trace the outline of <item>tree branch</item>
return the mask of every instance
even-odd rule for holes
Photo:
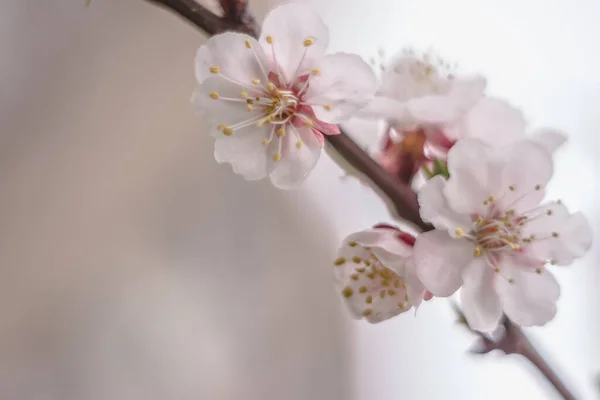
[[[339,135],[325,136],[328,141],[352,166],[360,171],[374,183],[383,193],[389,197],[399,216],[414,223],[426,232],[434,228],[428,224],[420,218],[418,205],[415,194],[408,185],[403,183],[396,177],[389,174],[354,142],[351,138],[342,131]],[[145,0],[151,3],[165,7],[172,10],[210,35],[230,30],[246,33],[257,38],[260,30],[256,21],[248,10],[247,0],[220,0],[224,13],[224,17],[219,17],[193,0]],[[484,354],[494,350],[500,350],[507,354],[520,354],[529,360],[547,379],[555,388],[565,400],[572,400],[576,399],[540,354],[533,347],[520,327],[513,324],[506,316],[503,322],[504,334],[500,339],[494,340],[480,332],[472,331],[481,337],[480,346],[472,352]],[[458,306],[454,305],[457,313],[464,319],[463,315]]]

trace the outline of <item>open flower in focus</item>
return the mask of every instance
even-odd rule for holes
[[[290,188],[299,185],[315,165],[320,155],[325,135],[339,134],[337,124],[348,118],[369,101],[377,87],[372,69],[358,56],[342,53],[324,56],[328,41],[328,30],[318,15],[307,6],[300,4],[287,4],[274,9],[266,18],[258,41],[247,35],[230,32],[214,36],[198,50],[196,58],[196,76],[201,86],[192,99],[197,111],[211,123],[211,134],[216,138],[215,157],[219,163],[230,162],[235,173],[243,175],[249,181],[269,176],[274,185],[281,188]]]
[[[587,221],[580,213],[570,214],[560,200],[539,205],[544,197],[545,188],[553,173],[551,154],[538,143],[526,140],[499,148],[494,148],[477,139],[462,139],[449,151],[448,166],[450,177],[446,182],[440,175],[429,180],[418,194],[421,216],[435,226],[435,230],[419,235],[415,243],[414,258],[418,275],[425,287],[436,296],[449,296],[462,287],[460,294],[463,311],[470,326],[478,331],[492,331],[497,325],[503,312],[514,322],[524,326],[543,325],[554,317],[560,289],[556,279],[547,268],[548,264],[568,265],[576,258],[583,256],[591,245],[591,230]]]
[[[372,229],[354,233],[345,238],[334,262],[335,276],[341,294],[354,318],[359,319],[364,317],[369,323],[375,323],[383,321],[419,305],[425,295],[425,290],[416,276],[412,259],[412,246],[415,242],[413,237],[392,227],[386,226],[379,226]]]

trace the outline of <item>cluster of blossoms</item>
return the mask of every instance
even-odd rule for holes
[[[329,30],[314,11],[302,4],[289,4],[276,8],[266,17],[259,40],[240,33],[226,33],[214,36],[197,51],[196,74],[200,87],[191,100],[200,114],[210,123],[210,132],[215,138],[215,159],[232,165],[233,171],[251,181],[267,177],[279,188],[292,188],[301,184],[317,162],[324,145],[324,135],[340,134],[337,124],[356,116],[387,121],[388,127],[378,159],[382,166],[406,185],[423,169],[428,180],[417,189],[421,218],[436,228],[414,237],[392,226],[382,225],[349,235],[344,241],[333,264],[339,290],[354,317],[376,323],[419,306],[423,300],[450,296],[459,290],[465,318],[474,330],[493,331],[503,315],[523,326],[542,325],[554,317],[560,289],[548,265],[569,265],[591,247],[591,228],[581,213],[570,213],[561,201],[544,202],[545,189],[553,173],[552,153],[566,140],[563,134],[549,128],[528,134],[523,114],[505,101],[485,95],[486,80],[479,76],[459,77],[441,59],[405,50],[384,69],[379,84],[371,67],[356,55],[341,53],[325,55]]]

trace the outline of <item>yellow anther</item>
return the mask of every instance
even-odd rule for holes
[[[266,138],[262,140],[262,143],[264,147],[268,147],[269,143],[270,143],[268,139],[266,139]]]
[[[409,301],[409,297],[407,293],[404,298],[404,300],[408,302]]]
[[[540,190],[541,189],[541,185],[539,184],[538,183],[535,187],[535,190]]]
[[[495,201],[495,197],[493,196],[489,196],[488,199],[489,202],[493,202]]]
[[[246,39],[245,42],[246,47],[249,49],[253,48],[252,47],[252,45],[250,41],[250,40]]]
[[[376,275],[376,274],[372,272],[366,275],[366,276],[371,279],[375,279]]]
[[[272,161],[277,161],[281,160],[281,153],[278,152],[274,154],[272,159],[274,160]]]
[[[384,290],[383,288],[381,291],[380,289],[379,295],[381,298],[385,298],[386,292],[385,288]]]
[[[217,126],[217,130],[221,131],[222,130],[227,126],[224,124],[220,124]]]
[[[312,68],[311,71],[312,75],[319,75],[320,73],[320,69],[315,67],[316,68]]]
[[[531,234],[530,237],[531,240],[533,240],[537,237],[533,234]]]
[[[259,85],[260,83],[260,79],[255,78],[254,80],[253,78],[251,82],[255,85]]]
[[[382,283],[382,286],[386,287],[390,285],[390,284],[389,280],[382,280],[381,285]]]
[[[455,232],[458,237],[462,237],[464,234],[463,230],[461,228],[457,228],[456,227]]]
[[[243,91],[240,93],[241,97],[245,98],[248,97],[248,93],[244,91]]]
[[[546,213],[548,216],[552,215],[553,211],[550,209],[546,211]]]
[[[277,136],[282,137],[283,137],[287,134],[286,133],[284,128],[281,128],[276,131]]]
[[[296,144],[296,148],[299,149],[302,147],[303,143],[302,141],[297,141]]]
[[[304,125],[308,127],[312,127],[313,125],[313,124],[312,120],[308,119],[306,121],[305,119]]]
[[[388,292],[387,290],[388,295],[393,296],[394,296],[398,293],[396,291],[392,289],[388,289]]]
[[[559,233],[558,232],[554,232],[553,231],[552,236],[555,238],[559,237]]]
[[[508,278],[508,283],[512,284],[515,283],[515,280],[511,278],[509,280]]]
[[[346,298],[350,298],[353,294],[353,289],[350,287],[346,286],[342,291],[342,295]]]
[[[271,35],[267,35],[266,38],[267,43],[272,44],[273,42],[273,37]]]
[[[350,277],[352,280],[357,281],[359,278],[360,277],[356,274],[352,274]]]
[[[353,247],[357,246],[358,243],[354,241],[350,241],[349,243],[348,241],[348,245],[351,247]]]
[[[211,92],[210,95],[211,98],[217,100],[215,99],[219,99],[219,97],[220,97],[218,92]]]
[[[365,301],[367,304],[371,304],[373,300],[372,296],[370,295],[366,297]]]
[[[267,85],[268,90],[272,91],[276,89],[276,86],[271,82],[270,81]]]
[[[314,40],[312,38],[308,38],[303,41],[303,45],[306,47],[308,47],[314,44]]]
[[[484,200],[482,204],[486,206],[490,203],[486,200],[485,202]]]
[[[362,259],[361,258],[357,256],[353,256],[352,259],[353,262],[357,264],[361,263],[362,261]]]
[[[395,280],[393,284],[394,288],[399,288],[400,286],[400,282],[399,280]]]
[[[332,106],[330,104],[326,104],[325,103],[324,108],[326,111],[330,111],[332,110]]]
[[[477,247],[474,249],[474,253],[473,253],[475,257],[480,256],[481,254],[481,249],[478,247]]]
[[[365,286],[361,286],[359,289],[359,293],[365,293],[367,292],[367,288]]]
[[[397,306],[399,309],[403,310],[405,309],[405,305],[402,303],[398,303]]]
[[[493,270],[497,273],[501,272],[500,271],[500,268],[498,267],[497,267]]]
[[[231,136],[233,133],[233,129],[232,129],[229,127],[224,127],[223,129],[223,133],[228,136]]]
[[[477,224],[482,224],[484,220],[482,217],[478,217],[476,221]]]
[[[209,66],[209,71],[212,73],[220,73],[220,68],[217,66],[211,66],[210,68]]]
[[[514,185],[510,185],[509,188],[510,191],[514,191],[515,190],[515,186]]]
[[[367,260],[364,262],[366,266],[370,266],[371,264],[372,263],[368,260]]]
[[[403,289],[407,289],[407,287],[406,283],[402,283],[401,285]]]
[[[551,259],[550,262],[551,265],[556,265],[557,263],[558,262],[554,259]]]
[[[363,316],[367,317],[371,315],[372,314],[372,310],[370,309],[365,309],[362,314],[363,314]]]
[[[537,268],[536,271],[537,274],[542,274],[542,269],[541,268]]]
[[[341,257],[334,260],[334,265],[338,266],[343,265],[346,261],[347,260],[343,257]]]
[[[519,245],[514,243],[510,243],[509,245],[512,249],[516,250],[520,249],[520,246]]]

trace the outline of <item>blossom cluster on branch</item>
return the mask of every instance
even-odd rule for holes
[[[338,289],[353,316],[375,324],[414,308],[433,297],[449,297],[459,290],[465,318],[473,330],[485,332],[494,330],[504,315],[520,326],[543,325],[554,317],[561,288],[549,269],[551,265],[566,266],[585,254],[591,245],[591,229],[583,214],[570,212],[560,200],[544,202],[545,190],[553,172],[552,154],[567,138],[554,128],[528,132],[523,114],[505,101],[485,94],[486,81],[482,76],[458,76],[449,65],[433,55],[404,50],[385,67],[379,81],[371,67],[357,55],[342,53],[326,55],[329,34],[326,26],[315,11],[303,4],[287,4],[276,8],[266,17],[258,40],[244,34],[228,32],[211,37],[197,52],[195,63],[199,88],[191,97],[196,110],[209,122],[211,135],[215,138],[215,157],[218,163],[230,163],[234,172],[251,181],[269,177],[274,186],[288,190],[302,184],[323,152],[324,136],[340,134],[338,124],[355,117],[385,120],[388,127],[376,160],[402,183],[412,183],[417,190],[421,217],[436,228],[414,237],[393,226],[381,224],[349,235],[343,242],[333,263]]]

